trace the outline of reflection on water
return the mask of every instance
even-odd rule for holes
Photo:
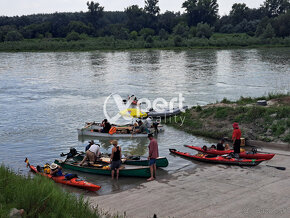
[[[87,143],[87,138],[78,138],[76,129],[84,125],[85,121],[100,121],[104,119],[103,110],[103,103],[107,96],[113,93],[117,93],[124,97],[134,94],[140,98],[145,97],[152,102],[155,98],[160,97],[168,101],[182,92],[186,105],[206,104],[221,100],[225,97],[229,99],[237,99],[241,96],[261,96],[270,92],[289,91],[290,77],[290,53],[288,48],[276,49],[246,49],[224,50],[151,51],[93,52],[22,53],[0,53],[0,161],[17,171],[25,173],[24,158],[28,156],[32,164],[43,164],[47,162],[53,162],[63,152],[67,152],[71,146],[83,151]],[[168,149],[174,147],[180,150],[194,152],[183,147],[184,144],[204,145],[213,143],[207,139],[196,137],[169,127],[165,127],[165,132],[158,135],[160,155],[168,157],[169,167],[159,171],[160,175],[174,172],[195,166],[192,162],[169,155]],[[145,179],[131,178],[121,178],[115,187],[109,177],[93,175],[81,174],[83,178],[95,183],[103,185],[100,194],[110,193],[114,190],[123,190],[134,187],[142,183]],[[147,138],[141,139],[119,139],[120,145],[124,153],[147,156],[149,142]],[[110,153],[112,148],[109,139],[96,139],[96,143],[100,143],[102,152]],[[110,115],[116,113],[117,107],[114,102],[110,102],[108,106]]]

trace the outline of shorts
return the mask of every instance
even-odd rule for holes
[[[150,166],[156,163],[156,159],[151,159],[150,158],[149,163]]]
[[[115,170],[120,168],[121,164],[121,161],[119,160],[117,161],[112,161],[111,166],[111,170]]]

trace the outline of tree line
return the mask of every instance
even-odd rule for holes
[[[251,36],[266,38],[281,37],[286,37],[290,36],[290,14],[289,10],[290,6],[289,0],[265,0],[263,4],[258,8],[251,9],[244,3],[234,3],[229,14],[221,17],[218,14],[218,7],[217,0],[185,0],[181,7],[185,9],[185,13],[167,11],[160,14],[159,0],[145,0],[145,4],[144,8],[134,5],[128,7],[123,11],[105,11],[103,6],[98,3],[93,1],[87,2],[87,12],[40,14],[10,17],[4,16],[0,16],[0,42],[9,41],[19,41],[25,39],[37,39],[65,38],[69,41],[76,40],[85,39],[89,37],[104,37],[109,36],[115,39],[126,40],[133,40],[142,39],[149,43],[155,39],[166,40],[174,35],[176,43],[184,38],[200,37],[201,38],[210,38],[213,33],[245,33]]]

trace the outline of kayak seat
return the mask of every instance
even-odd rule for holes
[[[206,155],[206,158],[214,158],[218,156],[219,155],[208,154],[210,155]]]

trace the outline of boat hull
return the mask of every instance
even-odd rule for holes
[[[89,183],[83,180],[81,180],[77,178],[73,178],[69,180],[66,180],[64,176],[53,177],[49,174],[42,173],[37,170],[33,165],[28,166],[30,167],[31,171],[42,176],[44,176],[53,180],[54,182],[59,183],[65,185],[71,186],[84,189],[91,191],[97,191],[102,187],[91,183]]]
[[[252,154],[245,152],[241,152],[239,155],[240,158],[253,159],[261,159],[268,160],[272,159],[275,155],[276,154],[266,154],[258,153]],[[208,154],[221,155],[232,153],[235,151],[233,150],[226,150],[222,151],[214,149],[206,150],[206,151],[201,148],[201,147],[186,145],[184,146],[198,151],[201,152]]]
[[[63,162],[58,160],[55,160],[55,163],[61,166],[66,169],[88,173],[96,174],[101,175],[111,175],[111,169],[106,169],[94,167],[84,166],[75,165],[72,163]],[[150,177],[150,168],[147,166],[132,167],[126,165],[125,168],[121,168],[119,171],[119,176],[134,177],[146,177],[146,178]]]
[[[113,138],[146,138],[148,136],[146,132],[146,134],[141,133],[135,134],[111,134],[107,133],[95,132],[90,130],[84,129],[77,129],[79,137],[80,136],[91,136],[96,137]]]
[[[143,166],[149,166],[149,161],[146,159],[135,160],[131,159],[124,159],[123,165],[124,164],[128,165]],[[156,167],[167,167],[169,163],[166,157],[158,157],[156,160]],[[76,161],[82,161],[85,155],[84,153],[81,153],[77,155],[72,158]],[[101,160],[103,160],[102,157]],[[104,159],[106,159],[105,157]]]
[[[230,165],[249,166],[255,166],[259,164],[265,160],[263,159],[244,159],[226,158],[221,156],[213,157],[207,157],[208,155],[199,156],[197,155],[192,155],[188,153],[178,151],[174,149],[169,149],[170,152],[176,155],[177,155],[190,159],[198,161],[210,163],[215,164],[225,164]]]

